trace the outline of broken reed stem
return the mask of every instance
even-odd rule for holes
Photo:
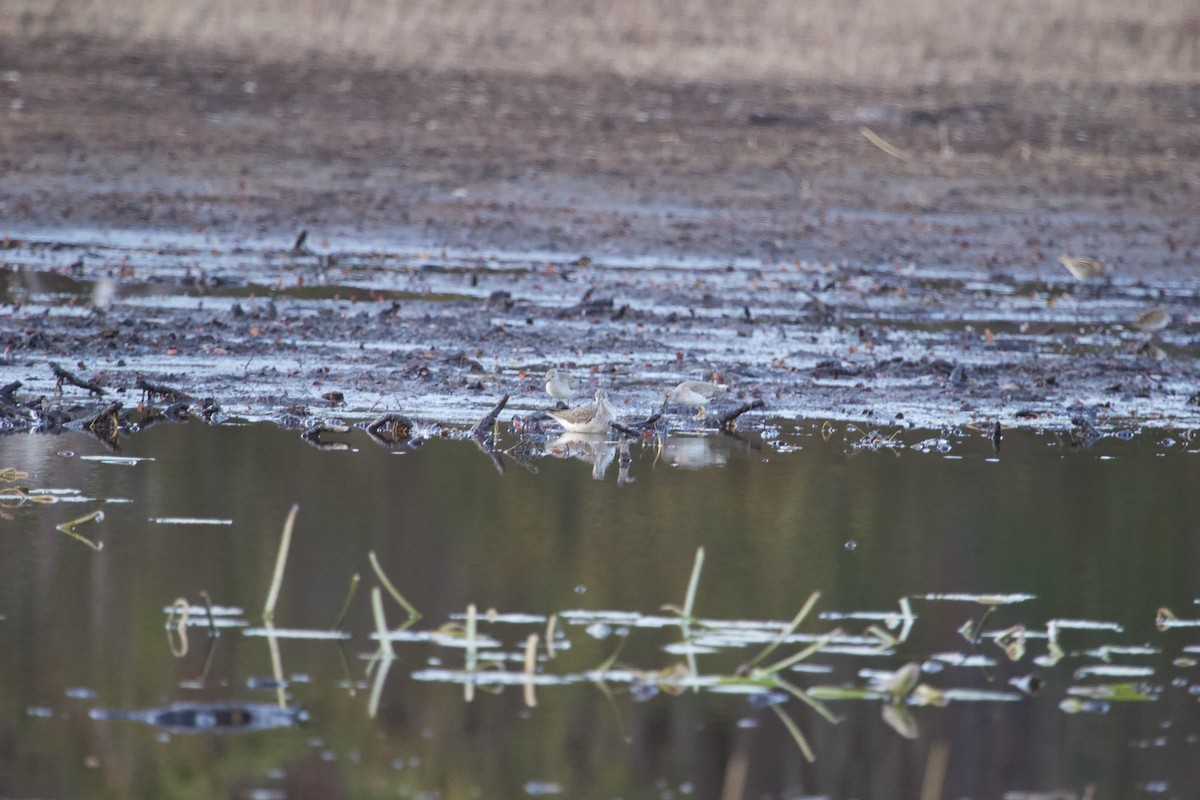
[[[911,162],[913,159],[911,155],[897,148],[889,143],[869,128],[865,126],[860,126],[859,131],[868,141],[884,152],[893,157],[905,162]]]
[[[343,670],[344,682],[348,692],[348,695],[352,698],[356,697],[355,681],[352,674],[349,660],[346,653],[345,647],[341,641],[337,641],[337,650],[339,655],[339,659]]]
[[[899,599],[899,603],[902,614],[902,624],[900,632],[896,638],[900,642],[906,642],[910,633],[915,620],[911,607],[911,604],[907,596],[903,596]]]
[[[776,685],[811,707],[832,724],[839,724],[841,719],[828,708],[824,703],[817,699],[809,696],[806,692],[777,675],[773,677]]]
[[[214,636],[210,636],[206,653],[205,662],[201,674],[196,680],[200,687],[203,687],[207,680],[208,675],[211,669],[217,647],[217,640]]]
[[[472,603],[468,605],[466,617],[466,636],[465,669],[467,676],[464,686],[464,701],[469,702],[473,701],[475,687],[473,680],[473,674],[476,669],[476,661],[477,657],[476,644],[477,614],[476,606]]]
[[[272,581],[263,612],[263,620],[268,623],[273,620],[275,607],[282,582],[288,553],[290,546],[295,519],[299,509],[299,504],[294,504],[290,510],[283,528]]]
[[[371,599],[373,614],[376,626],[376,630],[380,640],[380,652],[383,658],[390,659],[395,657],[394,647],[389,634],[382,605],[382,596],[378,587],[372,587]]]
[[[818,591],[814,591],[789,625],[769,644],[749,662],[748,668],[754,668],[798,629],[822,594]]]
[[[205,589],[199,593],[205,602],[209,631],[211,638],[220,635],[216,625],[211,596]]]
[[[58,530],[81,542],[97,552],[102,550],[103,544],[92,540],[81,534],[75,531],[75,527],[81,524],[94,520],[100,522],[104,520],[104,514],[102,510],[97,510],[77,519],[56,526]]]
[[[368,702],[368,716],[372,719],[376,718],[383,688],[388,674],[395,661],[395,657],[385,656],[380,657],[377,652],[378,664]]]
[[[704,561],[704,547],[698,547],[692,573],[688,584],[680,626],[685,642],[690,644],[692,639],[690,627],[693,617],[693,612],[697,588]],[[687,664],[691,677],[695,678],[698,672],[694,650],[689,646],[686,655]],[[693,690],[699,692],[698,685],[693,685]]]
[[[790,733],[800,749],[806,761],[810,763],[815,762],[816,758],[814,753],[806,738],[801,731],[792,718],[777,705],[771,705],[770,707],[774,713],[778,716]]]
[[[548,620],[545,635],[545,639],[547,658],[552,660],[556,656],[554,645],[554,635],[557,622],[557,614],[551,614]]]
[[[692,572],[687,589],[682,615],[686,621],[692,619],[695,597],[696,593],[705,555],[703,547],[698,547]]]
[[[264,625],[272,666],[272,673],[276,683],[276,699],[280,708],[287,708],[286,686],[283,674],[282,662],[278,639],[274,632],[274,625],[267,621]]]
[[[613,653],[593,671],[602,676],[610,670],[616,662],[621,652],[628,641],[628,634],[622,637]]]
[[[526,642],[524,668],[525,668],[524,699],[526,706],[530,708],[536,707],[537,701],[533,679],[535,672],[538,641],[538,635],[534,633],[529,635]]]
[[[947,742],[938,740],[931,745],[923,778],[920,796],[920,800],[937,800],[943,796],[942,792],[949,759],[949,746]]]
[[[408,614],[412,621],[419,620],[422,615],[416,610],[414,606],[403,597],[383,572],[376,555],[374,551],[370,551],[368,555],[369,560],[377,576],[384,588],[388,591],[391,596]]]
[[[764,668],[763,671],[769,674],[774,674],[804,660],[820,650],[836,637],[842,635],[842,628],[837,628],[823,636],[796,654]]]
[[[355,595],[360,582],[360,577],[359,573],[355,573],[352,577],[350,583],[349,588],[340,612],[333,626],[333,630],[341,630],[352,601]]]

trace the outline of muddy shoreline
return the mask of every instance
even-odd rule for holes
[[[160,53],[122,54],[87,40],[6,46],[0,193],[0,386],[21,381],[14,401],[85,416],[104,404],[76,386],[56,398],[52,361],[136,406],[138,377],[215,399],[230,416],[281,421],[307,415],[364,420],[388,411],[457,427],[471,424],[503,394],[512,395],[509,416],[548,407],[541,376],[552,365],[570,366],[588,388],[606,387],[631,420],[653,414],[666,385],[716,374],[732,385],[731,405],[760,397],[767,407],[743,420],[833,418],[887,426],[1069,427],[1080,418],[1105,427],[1200,427],[1199,270],[1200,138],[1196,137],[1200,87],[1140,87],[1134,103],[1113,102],[1111,87],[974,87],[882,92],[862,87],[748,85],[674,86],[632,81],[373,72],[333,63],[304,68]],[[1094,256],[1110,267],[1103,279],[1079,284],[1055,261],[1062,254]],[[1172,322],[1159,332],[1136,329],[1139,313],[1165,307]],[[865,126],[901,155],[885,152],[861,132]]]

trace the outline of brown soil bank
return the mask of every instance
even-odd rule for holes
[[[419,328],[440,317],[421,305],[363,333],[385,348],[422,342],[482,357],[489,380],[448,374],[439,392],[477,387],[480,402],[517,384],[512,348],[525,348],[519,369],[573,361],[622,373],[637,403],[652,396],[649,375],[675,368],[688,378],[721,370],[767,398],[806,397],[775,409],[796,415],[836,407],[823,382],[856,375],[854,400],[837,413],[863,415],[873,390],[888,393],[890,411],[927,405],[931,385],[977,397],[952,403],[958,414],[1011,418],[1005,397],[1062,407],[1103,397],[1161,397],[1161,406],[1113,408],[1189,425],[1186,387],[1196,384],[1195,301],[1200,243],[1200,17],[1190,3],[1160,3],[1153,15],[1131,18],[1124,3],[1093,3],[1070,9],[965,2],[947,16],[931,2],[836,4],[796,12],[789,4],[698,4],[680,16],[661,4],[610,3],[564,10],[537,3],[413,6],[403,18],[370,4],[190,4],[184,12],[155,0],[133,0],[110,12],[90,3],[18,3],[0,9],[0,227],[21,244],[3,252],[6,264],[33,272],[75,265],[83,281],[114,273],[130,286],[154,281],[155,262],[114,246],[105,255],[128,268],[114,271],[82,250],[60,264],[33,245],[113,228],[187,237],[196,269],[219,275],[194,237],[229,247],[249,237],[256,283],[309,269],[336,283],[328,259],[305,266],[266,252],[308,228],[313,248],[349,264],[354,243],[395,243],[384,267],[464,276],[462,302],[436,336]],[[58,310],[34,324],[29,299],[7,311],[8,378],[31,379],[30,365],[77,356],[119,382],[123,352],[90,339],[113,326],[73,324],[56,341],[28,333],[57,319]],[[561,322],[589,286],[630,312],[604,323],[605,365],[585,334]],[[466,320],[493,291],[508,291],[528,333],[488,354],[495,319]],[[1055,260],[1062,254],[1098,257],[1110,268],[1111,284],[1081,293]],[[502,283],[462,254],[529,254],[527,277]],[[733,280],[698,268],[635,272],[616,268],[630,255],[676,265],[693,256],[729,264]],[[178,350],[180,327],[141,331],[141,358]],[[753,350],[704,344],[709,333],[747,339],[777,328],[783,342]],[[1165,304],[1173,319],[1165,332],[1142,334],[1130,326],[1140,310]],[[407,396],[407,372],[363,392]],[[547,285],[547,261],[565,267],[582,254],[593,262],[560,270],[568,279]],[[273,393],[264,377],[262,397],[294,395],[303,383]],[[261,330],[252,313],[227,324]],[[225,382],[241,386],[242,354]],[[454,247],[447,259],[418,255]]]

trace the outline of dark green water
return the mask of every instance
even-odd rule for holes
[[[389,453],[355,431],[350,452],[322,452],[271,426],[205,428],[194,424],[155,428],[124,441],[121,455],[150,459],[129,466],[82,459],[108,451],[83,435],[0,438],[0,466],[29,471],[28,488],[76,489],[93,501],[12,507],[0,522],[0,798],[520,797],[550,791],[577,798],[788,797],[883,798],[920,796],[931,749],[948,754],[942,797],[999,798],[1007,792],[1096,792],[1095,797],[1195,797],[1200,789],[1193,764],[1200,755],[1200,680],[1185,648],[1200,640],[1200,628],[1155,629],[1156,609],[1167,605],[1182,618],[1200,617],[1200,458],[1152,431],[1073,452],[1048,435],[1009,433],[998,457],[978,433],[952,439],[951,452],[855,452],[843,427],[826,443],[813,426],[785,427],[778,441],[800,448],[782,453],[759,437],[680,440],[663,453],[635,446],[627,484],[619,485],[616,460],[597,481],[590,462],[540,458],[531,472],[508,459],[504,475],[470,442],[434,441],[405,454]],[[462,685],[429,679],[429,668],[462,669],[459,648],[399,641],[376,719],[367,714],[372,623],[367,589],[377,584],[366,556],[373,550],[400,591],[424,613],[418,630],[436,630],[467,607],[543,615],[578,609],[658,614],[663,603],[682,604],[696,548],[707,552],[695,610],[704,618],[788,621],[816,589],[819,612],[895,612],[900,597],[948,592],[1033,594],[1033,601],[999,606],[984,626],[995,631],[1021,622],[1034,633],[1053,618],[1117,623],[1122,631],[1068,629],[1059,635],[1067,657],[1052,667],[1036,665],[1046,640],[1030,638],[1027,655],[1015,663],[987,639],[973,648],[956,630],[984,610],[980,603],[911,600],[917,618],[910,638],[878,656],[819,653],[806,662],[823,672],[789,674],[798,685],[864,686],[861,670],[893,670],[912,660],[930,665],[921,679],[932,686],[1016,693],[1008,678],[1036,673],[1044,687],[1013,702],[965,702],[911,709],[921,735],[906,740],[881,720],[881,701],[831,701],[842,722],[833,725],[794,699],[784,706],[810,740],[818,760],[809,765],[775,714],[736,695],[660,693],[640,703],[619,683],[611,700],[589,681],[538,688],[538,706],[526,709],[519,685],[464,701]],[[290,700],[311,714],[303,727],[235,734],[171,734],[141,723],[91,719],[90,710],[150,708],[178,701],[274,702],[275,693],[246,685],[273,673],[266,640],[229,629],[212,642],[204,627],[191,627],[187,655],[173,656],[163,609],[179,597],[241,608],[250,625],[259,625],[283,519],[294,501],[301,506],[275,623],[284,628],[327,628],[335,622],[352,574],[364,576],[346,622],[348,642],[282,640],[280,647]],[[538,666],[542,673],[576,677],[606,660],[619,639],[559,620],[569,647]],[[1106,713],[1063,713],[1068,688],[1134,680],[1149,685],[1153,701],[1108,703]],[[654,671],[683,660],[662,650],[680,631],[633,628],[619,661]],[[1106,645],[1148,647],[1156,652],[1112,654],[1112,663],[1151,670],[1134,678],[1075,675],[1103,659],[1085,652]],[[514,655],[544,626],[479,622]],[[701,674],[730,674],[757,647],[697,657]],[[99,507],[106,516],[77,530],[104,543],[97,553],[54,528]],[[814,613],[800,630],[861,632],[870,621],[817,619]],[[162,517],[229,518],[232,526],[158,524]],[[951,665],[948,651],[992,660],[988,669]],[[388,600],[388,620],[398,626],[404,614]]]

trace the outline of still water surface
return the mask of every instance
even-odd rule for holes
[[[347,452],[322,452],[272,425],[160,425],[123,442],[118,464],[89,457],[114,455],[83,434],[0,438],[0,465],[31,473],[7,486],[79,491],[52,505],[24,503],[0,518],[0,797],[298,798],[559,796],[584,798],[855,797],[996,797],[1058,792],[1064,796],[1197,797],[1200,750],[1200,628],[1155,628],[1156,612],[1165,605],[1183,619],[1200,617],[1200,457],[1155,430],[1073,451],[1050,434],[1008,433],[997,455],[987,437],[969,430],[924,453],[911,446],[935,434],[905,431],[894,449],[855,451],[859,434],[840,424],[826,441],[815,423],[732,437],[672,438],[665,449],[635,445],[624,482],[611,452],[576,444],[568,450],[593,459],[541,457],[525,467],[506,457],[504,474],[471,442],[434,440],[415,450],[388,452],[355,430]],[[694,612],[707,620],[775,621],[757,643],[694,656],[700,675],[730,675],[791,619],[815,590],[822,595],[798,632],[889,630],[906,596],[915,618],[907,641],[818,651],[787,675],[799,687],[862,687],[909,662],[925,665],[920,681],[938,689],[971,689],[995,697],[908,709],[916,738],[901,737],[880,699],[827,699],[837,725],[793,697],[779,706],[802,730],[817,758],[808,764],[780,717],[758,697],[677,690],[653,673],[686,662],[679,626],[641,627],[666,604],[681,606],[698,547],[706,552]],[[100,710],[161,708],[172,703],[275,703],[269,642],[235,627],[211,637],[201,611],[190,622],[187,645],[168,635],[168,608],[178,597],[203,606],[202,591],[246,626],[259,626],[285,515],[297,501],[300,509],[274,623],[283,628],[328,629],[335,625],[353,574],[364,578],[345,619],[345,641],[280,640],[287,702],[308,712],[302,725],[240,733],[180,732],[132,721],[97,719]],[[435,631],[477,605],[479,625],[517,684],[496,692],[497,666],[484,664],[470,702],[464,698],[464,649],[453,643],[397,641],[375,717],[367,712],[373,681],[372,550],[397,589],[425,615],[410,631]],[[995,606],[974,645],[958,631],[988,608],[974,600],[924,599],[935,593],[1030,594],[1034,599]],[[536,706],[528,707],[520,684],[527,636],[540,636]],[[990,636],[1020,623],[1028,630],[1026,653],[1012,662]],[[76,529],[103,545],[97,553],[55,527],[97,509],[106,516]],[[1058,619],[1062,660],[1046,663],[1048,622]],[[586,679],[617,650],[627,633],[610,682]],[[554,659],[544,651],[548,615],[556,614]],[[384,594],[387,623],[396,628],[405,613]],[[532,615],[529,621],[488,620],[490,610]],[[768,662],[798,652],[804,643],[787,643]],[[181,517],[229,524],[163,523]]]

